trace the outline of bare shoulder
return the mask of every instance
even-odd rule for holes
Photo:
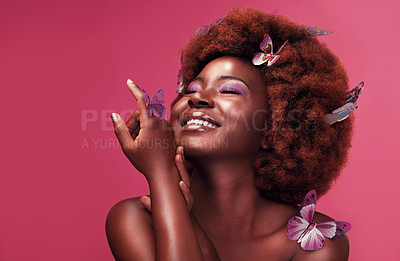
[[[349,252],[349,240],[346,234],[334,240],[327,239],[324,246],[320,250],[314,251],[306,251],[300,248],[299,244],[299,250],[296,254],[292,260],[295,261],[307,260],[308,261],[318,260],[331,261],[329,260],[336,261],[344,261],[348,260]],[[321,213],[316,212],[314,217],[314,221],[318,223],[323,222],[335,220],[330,217]]]
[[[154,241],[151,215],[142,205],[139,198],[131,198],[119,202],[110,209],[106,221],[106,232],[108,241],[112,252],[116,260],[154,260]]]

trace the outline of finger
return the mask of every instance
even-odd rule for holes
[[[123,150],[130,147],[131,146],[133,146],[133,141],[131,136],[127,127],[120,116],[116,113],[112,113],[111,116],[114,127],[114,131],[119,142]]]
[[[127,127],[130,133],[133,138],[134,139],[137,135],[139,131],[139,119],[138,121],[139,112],[137,109],[130,117],[125,124],[126,124]]]
[[[151,212],[151,198],[149,196],[145,195],[145,196],[140,197],[140,201],[145,208],[150,212]]]
[[[175,162],[179,173],[182,180],[189,188],[191,186],[190,179],[188,172],[185,165],[185,161],[183,153],[183,147],[179,146],[177,149],[177,154],[175,158]]]
[[[142,122],[147,122],[149,119],[149,117],[146,104],[144,100],[144,98],[143,91],[130,79],[127,80],[127,85],[129,89],[137,101],[139,113],[140,115],[139,121]]]
[[[194,201],[194,199],[189,187],[182,181],[180,181],[179,184],[179,186],[187,204],[187,207],[189,211],[190,211],[193,205]]]

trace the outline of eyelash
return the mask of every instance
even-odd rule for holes
[[[247,95],[245,91],[240,87],[235,84],[226,84],[228,85],[224,85],[219,91],[221,93],[226,93],[237,94],[241,95],[245,97],[247,97]]]
[[[220,90],[219,88],[219,93],[234,94],[243,95],[241,96],[247,97],[247,95],[245,91],[240,87],[235,84],[225,84]],[[186,88],[185,93],[186,94],[190,94],[194,93],[198,91],[202,91],[200,85],[196,84],[191,84]]]
[[[195,84],[191,84],[186,88],[185,93],[186,94],[190,94],[198,91],[202,91],[201,87],[199,86],[201,85]]]

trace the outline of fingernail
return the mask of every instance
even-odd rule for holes
[[[127,82],[128,84],[132,84],[133,85],[134,84],[132,80],[130,79],[128,79]]]
[[[112,113],[111,116],[113,121],[116,122],[118,121],[118,114],[116,113]]]

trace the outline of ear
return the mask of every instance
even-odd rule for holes
[[[270,136],[269,136],[267,131],[265,129],[263,132],[263,135],[261,143],[261,148],[265,150],[271,149],[272,147],[272,142],[270,140]]]

